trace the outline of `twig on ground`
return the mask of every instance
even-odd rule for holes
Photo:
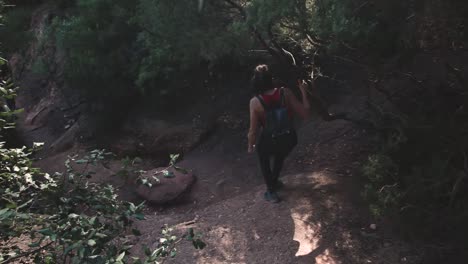
[[[43,246],[31,251],[23,253],[8,259],[4,261],[0,262],[0,264],[4,264],[12,262],[14,260],[16,260],[23,257],[36,253],[48,247],[49,246],[54,242],[52,241]]]
[[[195,224],[198,220],[199,218],[198,214],[193,220],[188,221],[177,224],[175,227],[188,226]]]

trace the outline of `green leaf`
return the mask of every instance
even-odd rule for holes
[[[145,247],[144,252],[146,256],[150,256],[152,254],[151,250],[147,247]]]
[[[137,229],[132,229],[132,233],[136,236],[141,236],[142,235],[140,231]]]
[[[200,249],[200,250],[206,247],[206,244],[202,241],[199,239],[196,240],[195,241],[194,239],[193,244],[196,249]]]
[[[122,261],[125,255],[125,252],[122,252],[116,259],[116,261]]]
[[[100,233],[96,233],[95,236],[99,238],[105,238],[108,236],[106,234]]]
[[[195,235],[194,236],[194,232],[193,228],[189,228],[187,238],[187,240],[192,241]]]
[[[88,240],[87,244],[92,247],[94,247],[96,245],[96,241],[92,239]]]
[[[66,255],[71,251],[81,246],[82,242],[80,241],[77,242],[72,245],[67,247],[64,252],[63,254]]]
[[[179,157],[181,155],[179,154],[170,154],[170,165],[174,165]]]
[[[13,203],[10,203],[6,204],[6,207],[10,209],[14,209],[17,208],[17,204],[12,202]]]
[[[140,164],[144,161],[140,158],[138,157],[135,157],[132,161],[132,165],[139,164]]]
[[[48,228],[44,229],[38,230],[38,233],[42,234],[46,236],[52,236],[50,235],[54,234],[54,232]]]
[[[144,220],[145,219],[144,214],[140,213],[138,213],[134,215],[135,218],[139,220]]]
[[[79,215],[72,213],[68,215],[69,218],[74,219],[78,218],[79,216]]]
[[[175,177],[175,174],[173,172],[166,170],[165,170],[161,173],[163,173],[163,177],[166,178],[171,178]]]
[[[34,142],[33,145],[34,150],[35,149],[40,148],[44,146],[44,143],[42,142]]]
[[[188,170],[185,169],[178,166],[174,166],[174,170],[175,169],[180,172],[184,174],[188,174]]]
[[[34,242],[29,244],[28,246],[31,247],[39,247],[41,243],[41,241],[37,241],[39,242]]]

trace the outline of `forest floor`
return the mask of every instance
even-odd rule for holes
[[[362,187],[360,169],[371,148],[368,132],[345,121],[325,122],[313,119],[299,130],[299,145],[286,161],[282,176],[285,187],[280,193],[282,202],[274,204],[265,201],[262,196],[265,189],[255,155],[246,154],[246,129],[226,129],[219,131],[207,141],[186,156],[180,165],[194,171],[198,179],[192,190],[177,205],[163,208],[148,208],[146,220],[139,222],[138,227],[143,233],[134,252],[140,252],[143,245],[151,247],[157,246],[163,225],[174,226],[176,234],[181,235],[191,228],[202,235],[202,240],[208,245],[202,250],[195,250],[188,241],[182,241],[177,247],[178,255],[167,263],[276,263],[280,264],[293,263],[351,264],[372,263],[421,263],[420,252],[398,239],[391,227],[381,222],[375,223],[361,197]]]
[[[383,222],[377,222],[369,215],[368,206],[362,199],[363,181],[360,171],[372,148],[372,134],[348,121],[325,122],[315,118],[299,127],[299,144],[286,161],[281,178],[286,187],[279,194],[282,201],[276,205],[263,200],[265,187],[255,154],[248,154],[246,135],[248,111],[243,107],[237,107],[221,115],[221,124],[214,133],[194,150],[186,154],[178,165],[195,173],[197,180],[191,190],[170,206],[147,206],[146,219],[136,223],[143,236],[138,237],[132,253],[140,255],[143,247],[153,248],[158,244],[162,229],[165,225],[174,226],[175,234],[181,237],[190,227],[202,235],[202,240],[208,245],[202,250],[195,250],[189,241],[182,241],[177,246],[178,254],[174,259],[170,259],[165,263],[205,263],[209,264],[224,263],[263,263],[286,264],[292,263],[349,264],[375,263],[379,264],[414,263],[438,263],[421,260],[421,251],[398,238],[391,224]],[[120,166],[116,160],[111,169],[103,168],[95,175],[108,175],[99,180],[119,187],[122,199],[135,200],[134,187],[113,176]],[[39,161],[37,165],[47,171],[61,171],[64,161],[70,153],[78,151],[73,149]],[[351,99],[340,103],[343,108],[357,103],[354,95]],[[149,168],[157,161],[145,160],[144,164]]]

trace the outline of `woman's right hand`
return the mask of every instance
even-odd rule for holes
[[[298,80],[298,86],[301,92],[304,94],[307,92],[308,85],[306,81],[304,80]]]

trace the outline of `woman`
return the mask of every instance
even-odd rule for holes
[[[294,94],[287,88],[283,88],[275,87],[271,73],[266,65],[258,65],[255,69],[252,81],[256,96],[250,100],[250,127],[248,135],[248,152],[252,153],[256,147],[259,157],[260,166],[267,186],[267,190],[264,195],[266,200],[276,203],[280,201],[276,191],[283,185],[278,179],[284,160],[297,142],[297,137],[293,128],[291,133],[287,132],[287,139],[280,139],[291,142],[278,144],[271,136],[271,131],[265,128],[270,126],[267,122],[279,122],[277,121],[272,121],[270,111],[277,111],[279,114],[282,107],[287,111],[286,117],[292,122],[292,118],[294,114],[298,115],[304,119],[308,119],[310,106],[306,91],[307,87],[307,83],[303,80],[298,83],[302,96],[302,103],[298,101]],[[257,146],[256,144],[258,134],[260,134]],[[279,116],[276,113],[272,116]],[[273,159],[273,164],[270,163]],[[261,127],[260,133],[258,132]]]

